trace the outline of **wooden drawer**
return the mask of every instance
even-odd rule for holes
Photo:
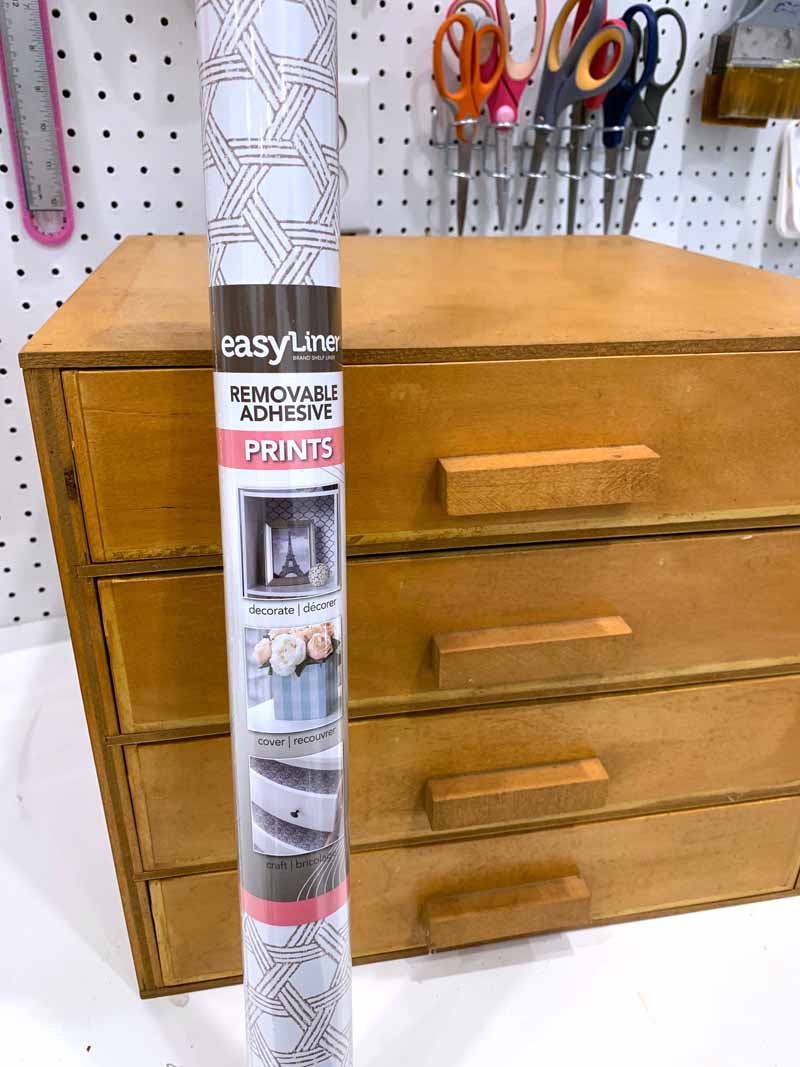
[[[517,699],[533,694],[653,686],[667,682],[783,668],[800,664],[800,530],[754,534],[689,536],[511,549],[490,549],[349,561],[350,715]],[[98,582],[122,727],[131,731],[228,720],[221,576],[220,572],[193,572],[180,575],[109,579]]]
[[[350,731],[351,840],[354,846],[405,840],[421,840],[434,834],[427,786],[435,782],[442,831],[468,832],[480,826],[573,819],[644,808],[686,806],[709,798],[729,800],[759,792],[800,788],[800,677],[794,676],[614,695],[450,712],[386,717],[352,723]],[[513,790],[507,776],[491,774],[509,769],[543,771]],[[606,773],[606,783],[580,765],[595,760]]]
[[[754,534],[687,536],[525,548],[436,553],[352,561],[348,569],[351,715],[493,701],[556,692],[649,686],[667,681],[758,671],[800,663],[800,530]]]
[[[121,731],[139,731],[223,722],[228,721],[228,704],[224,597],[221,571],[138,578],[101,580],[98,585],[103,624],[106,635]]]
[[[201,739],[147,744],[126,748],[126,757],[131,791],[143,863],[147,869],[233,861],[236,857],[236,836],[230,740],[227,736]]]
[[[94,560],[103,561],[170,556],[215,554],[221,552],[219,498],[211,371],[149,370],[68,372],[62,374],[90,555]]]
[[[590,535],[639,528],[705,523],[754,524],[800,511],[795,461],[800,443],[800,363],[795,352],[542,359],[352,367],[345,368],[348,534],[351,551],[396,545],[426,547],[459,538],[474,543]],[[211,374],[202,368],[64,372],[65,387],[92,558],[105,560],[198,554],[220,551]]]
[[[644,817],[450,843],[362,852],[352,855],[352,942],[354,958],[364,959],[383,954],[425,950],[430,940],[426,917],[460,894],[477,894],[472,911],[480,925],[480,937],[466,931],[465,942],[528,932],[791,890],[800,860],[800,797]],[[162,966],[168,983],[198,981],[237,973],[240,956],[237,875],[232,872],[171,879],[150,883]],[[586,919],[563,922],[563,912],[540,900],[526,914],[517,908],[510,920],[482,914],[482,907],[496,891],[550,884],[572,886],[579,880],[587,888],[590,904],[566,912]]]
[[[447,796],[460,783],[460,795],[481,796],[494,816],[474,818],[454,801],[442,831],[468,831],[477,827],[571,820],[657,806],[688,806],[710,798],[720,800],[800,788],[800,676],[791,676],[648,692],[409,716],[395,716],[356,722],[350,728],[351,843],[355,848],[431,837],[435,834],[426,806],[426,786],[435,781]],[[233,861],[236,855],[229,741],[226,737],[139,745],[127,750],[131,787],[144,863],[151,868]],[[544,787],[516,793],[510,814],[506,796],[488,772],[529,769],[549,774]],[[605,789],[588,789],[572,764],[596,760],[607,774]]]
[[[765,518],[769,515],[797,514],[800,504],[795,462],[800,442],[800,363],[793,353],[555,359],[348,368],[346,376],[348,531],[360,547],[398,541],[419,546],[457,536],[480,542],[620,532],[633,528]],[[630,451],[623,460],[593,450],[619,451],[615,446],[632,446],[655,453],[658,461],[643,465],[640,451]]]
[[[161,966],[165,984],[169,985],[218,979],[240,974],[242,970],[238,874],[226,871],[198,876],[182,877],[150,882],[150,895]]]
[[[800,860],[800,797],[726,807],[628,819],[466,841],[358,853],[352,858],[353,956],[365,956],[426,948],[430,940],[422,914],[432,900],[571,877],[581,878],[591,894],[590,920],[595,921],[792,889]],[[539,915],[532,914],[531,928],[541,930]],[[465,942],[485,939],[479,931]],[[502,929],[493,929],[494,936],[502,936]]]

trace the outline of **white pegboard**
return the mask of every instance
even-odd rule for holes
[[[64,611],[17,356],[21,346],[125,236],[135,233],[200,232],[205,226],[200,168],[199,95],[193,10],[190,0],[129,0],[63,0],[52,3],[50,23],[76,219],[75,233],[67,244],[52,249],[35,243],[24,232],[16,206],[17,194],[5,121],[0,139],[0,180],[5,208],[0,230],[2,325],[0,329],[0,393],[2,413],[0,428],[0,625],[36,620]]]
[[[650,161],[654,179],[647,183],[633,232],[643,237],[782,272],[800,273],[797,243],[780,240],[773,226],[781,123],[772,123],[764,130],[703,125],[700,120],[704,76],[712,36],[730,21],[731,4],[702,0],[660,0],[652,6],[674,6],[687,23],[689,46],[685,69],[663,104],[662,123]],[[429,147],[431,107],[440,104],[431,75],[431,38],[448,5],[414,0],[349,0],[342,8],[341,73],[368,76],[372,102],[372,150],[369,161],[372,193],[366,223],[372,233],[454,233],[455,224],[455,180],[444,176],[441,153]],[[541,202],[529,221],[528,233],[559,233],[565,230],[566,179],[540,181],[536,196]],[[495,195],[491,180],[483,175],[471,184],[467,233],[497,233]],[[602,232],[602,180],[592,176],[582,185],[579,233]],[[533,33],[532,0],[510,0],[514,54],[520,59],[529,48]],[[663,31],[666,69],[676,37],[673,20],[667,20]],[[521,104],[530,122],[538,85],[538,71]],[[621,16],[629,3],[609,0],[609,16]],[[516,206],[512,222],[518,221],[523,185],[519,180],[514,189]],[[549,4],[551,26],[561,5],[558,0]],[[625,184],[620,182],[619,199],[624,200]]]
[[[204,228],[193,0],[58,0],[51,4],[51,25],[76,212],[76,233],[67,245],[52,250],[31,242],[22,229],[5,122],[0,137],[0,189],[4,206],[0,235],[0,267],[3,279],[0,357],[0,625],[42,619],[63,611],[17,355],[24,342],[128,233],[200,232]],[[437,102],[431,74],[431,40],[447,4],[403,0],[340,0],[340,75],[350,83],[343,97],[356,111],[345,150],[350,190],[358,189],[360,204],[348,204],[347,219],[375,234],[447,233],[455,222],[455,183],[443,175],[440,154],[428,145],[431,107]],[[689,53],[683,76],[666,100],[651,167],[655,176],[646,188],[634,231],[641,236],[772,270],[800,274],[798,244],[781,240],[773,229],[780,123],[761,130],[703,126],[699,119],[704,74],[711,36],[730,19],[729,5],[706,0],[663,0],[676,6],[688,23]],[[540,183],[541,204],[529,227],[530,233],[558,232],[564,228],[564,182]],[[473,185],[468,219],[469,232],[496,233],[494,192],[490,180],[480,176]],[[585,184],[579,218],[581,232],[600,232],[602,181],[593,177]],[[528,50],[531,1],[510,0],[517,56]],[[535,83],[522,102],[529,118],[535,96]],[[628,4],[611,1],[610,14],[620,15]]]

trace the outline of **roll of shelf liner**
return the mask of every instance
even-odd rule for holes
[[[206,194],[211,314],[215,355],[214,381],[222,526],[228,666],[240,875],[248,1058],[250,1067],[312,1062],[334,1067],[352,1065],[347,799],[347,692],[343,421],[339,276],[339,187],[335,1],[331,0],[195,0],[200,49],[202,144]]]

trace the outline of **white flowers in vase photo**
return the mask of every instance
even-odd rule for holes
[[[300,626],[275,628],[268,630],[248,628],[246,634],[248,705],[248,727],[255,732],[270,732],[284,723],[304,721],[310,726],[327,722],[342,715],[342,682],[341,619]]]
[[[254,646],[253,655],[259,666],[280,677],[285,677],[295,674],[299,677],[307,665],[324,661],[338,648],[339,642],[335,634],[335,625],[332,621],[304,627],[273,629]]]

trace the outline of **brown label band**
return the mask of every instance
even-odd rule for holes
[[[340,369],[341,343],[340,289],[306,285],[248,285],[214,286],[210,287],[210,297],[216,371],[228,373],[300,373],[336,371]]]

